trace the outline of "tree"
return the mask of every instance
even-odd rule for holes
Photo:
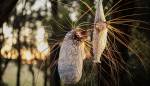
[[[0,27],[2,27],[3,22],[7,21],[7,20],[9,16],[9,15],[15,6],[18,0],[10,0],[12,1],[6,0],[1,0],[0,3]],[[0,55],[0,85],[3,85],[2,76],[4,69],[2,67],[3,62],[2,61],[2,55]],[[3,42],[3,40],[1,40],[0,43],[0,50],[1,50]],[[2,37],[3,35],[3,33],[0,34]],[[6,64],[8,64],[7,61]],[[3,31],[3,30],[2,29],[2,31]]]

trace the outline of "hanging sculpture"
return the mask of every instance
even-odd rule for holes
[[[87,37],[87,31],[82,30],[78,28],[76,29],[74,29],[67,33],[62,43],[59,55],[58,64],[58,69],[60,77],[60,78],[64,84],[73,84],[77,83],[81,79],[82,73],[83,64],[83,60],[86,56],[85,49],[85,42],[84,42]],[[93,48],[94,62],[100,62],[100,58],[106,46],[107,42],[107,34],[108,30],[106,26],[106,20],[104,14],[102,3],[102,0],[99,0],[96,5],[96,9],[95,22],[93,34],[93,41],[92,39]]]
[[[62,43],[59,55],[58,65],[58,69],[60,77],[60,78],[64,84],[74,84],[78,82],[81,78],[82,74],[83,60],[84,59],[86,55],[85,54],[85,49],[84,51],[85,46],[84,41],[85,40],[87,35],[86,31],[84,31],[80,29],[74,29],[67,33]]]
[[[108,30],[106,25],[106,21],[103,8],[102,1],[103,0],[97,0],[96,5],[96,12],[95,17],[94,28],[93,35],[93,39],[92,43],[93,41],[92,45],[93,43],[93,48],[94,62],[99,63],[100,63],[100,59],[105,48],[107,43],[107,34]]]

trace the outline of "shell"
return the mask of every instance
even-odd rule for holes
[[[73,36],[74,36],[74,34],[75,30],[71,30],[73,31],[68,32],[65,37],[61,46],[60,52],[59,54],[58,65],[58,69],[60,77],[60,78],[63,82],[65,84],[74,84],[78,82],[79,82],[79,81],[81,78],[82,74],[83,62],[83,58],[85,58],[84,43],[85,42],[75,40]]]
[[[106,46],[107,42],[107,35],[108,29],[105,27],[103,27],[103,30],[100,31],[94,30],[93,35],[93,50],[94,58],[94,62],[96,62],[100,63],[101,62],[100,59],[103,52]],[[102,29],[102,27],[98,27],[101,28]]]
[[[108,30],[106,26],[106,22],[105,24],[106,21],[103,8],[102,1],[103,0],[97,0],[96,7],[95,21],[95,25],[93,33],[93,44],[92,42],[93,48],[94,62],[99,63],[100,63],[100,59],[103,52],[106,46],[107,42],[107,34]]]

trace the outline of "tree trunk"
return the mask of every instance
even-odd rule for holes
[[[47,71],[48,67],[47,64],[47,60],[45,60],[44,71],[44,86],[47,86],[47,81],[48,77],[46,76],[48,76]]]
[[[15,6],[18,0],[1,0],[0,3],[0,28],[2,26],[3,22],[7,20],[9,16],[9,15]]]
[[[52,11],[51,12],[55,20],[56,19],[58,18],[58,0],[48,0],[50,1],[52,6],[51,7]]]
[[[21,80],[20,81],[21,71],[21,67],[22,63],[20,62],[22,62],[21,53],[21,48],[20,35],[21,29],[20,28],[22,27],[18,26],[18,34],[17,32],[18,36],[17,41],[18,42],[17,46],[18,52],[18,57],[17,62],[18,66],[17,75],[16,86],[21,86],[20,82]]]
[[[18,0],[10,0],[12,1],[8,0],[10,1],[6,0],[1,0],[0,3],[0,27],[2,27],[3,22],[7,20],[9,16],[10,13],[15,6]],[[2,63],[2,56],[0,53],[0,86],[2,86],[3,81],[2,78],[2,73],[3,69],[2,71],[2,65],[1,67]],[[0,50],[1,50],[3,42],[3,40],[0,40]],[[3,33],[0,34],[2,37],[3,35]],[[3,30],[2,29],[2,31],[3,31]]]
[[[29,64],[29,71],[31,72],[32,76],[32,86],[33,86],[37,85],[35,83],[35,76],[33,68],[33,67],[32,63],[30,66]]]
[[[21,80],[20,81],[21,71],[21,61],[20,48],[18,48],[19,54],[17,61],[18,66],[17,75],[16,86],[21,86],[20,82]],[[20,45],[21,44],[17,45],[20,46]]]
[[[2,71],[2,57],[0,57],[0,86],[3,86],[3,82],[2,75],[3,77],[2,73],[3,69]]]
[[[3,84],[2,73],[3,70],[2,67],[3,60],[2,62],[2,56],[0,52],[0,86],[4,85]],[[2,49],[3,41],[5,40],[1,39],[3,40],[0,40],[0,51]],[[1,32],[0,34],[3,38],[3,30],[4,29],[0,28],[2,30],[2,34]]]
[[[57,61],[59,57],[60,45],[58,44],[55,46],[54,47],[51,51],[52,51],[50,57],[50,86],[61,86],[61,83],[58,71],[58,66]]]

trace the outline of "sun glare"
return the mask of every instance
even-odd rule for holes
[[[32,30],[32,29],[28,27],[28,25],[25,26],[21,28],[21,32],[19,33],[22,35],[18,36],[21,38],[19,38],[21,42],[21,46],[23,45],[24,47],[20,49],[16,49],[14,48],[14,44],[18,43],[17,42],[18,34],[17,36],[17,31],[13,30],[14,29],[10,26],[6,24],[8,23],[4,23],[3,26],[3,30],[0,32],[3,32],[4,38],[2,46],[3,44],[3,46],[0,51],[2,56],[7,59],[17,59],[19,54],[18,51],[19,50],[20,50],[20,54],[23,61],[23,62],[28,63],[29,63],[29,64],[33,62],[34,59],[34,61],[39,60],[45,60],[46,58],[49,54],[50,49],[48,44],[47,37],[47,33],[45,32],[45,28],[41,27],[38,26],[35,32],[35,35]],[[27,43],[27,45],[33,45],[36,47],[28,47],[28,48],[24,46],[24,43]],[[31,39],[35,39],[35,41],[33,40]]]

